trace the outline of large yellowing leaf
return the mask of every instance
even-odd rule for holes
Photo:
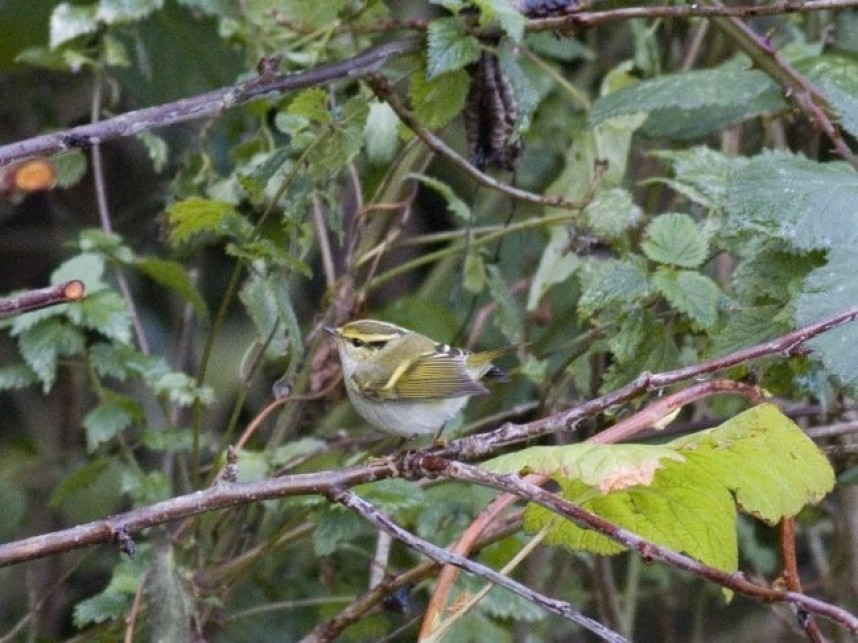
[[[819,501],[834,485],[834,474],[826,458],[806,435],[773,405],[763,404],[742,413],[718,427],[661,445],[595,445],[585,444],[557,447],[534,447],[497,458],[483,465],[492,472],[531,472],[549,475],[559,483],[563,497],[657,544],[686,553],[710,565],[732,572],[739,564],[735,526],[737,508],[770,523],[798,513],[806,504]],[[539,506],[529,505],[523,521],[528,532],[550,526],[546,542],[604,554],[622,552],[622,546],[595,531],[584,529]]]

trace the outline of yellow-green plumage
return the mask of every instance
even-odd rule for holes
[[[372,320],[359,320],[335,329],[326,329],[335,338],[342,364],[346,388],[354,407],[362,417],[379,429],[404,436],[436,433],[465,406],[470,396],[486,394],[489,390],[479,381],[485,378],[505,379],[503,372],[491,363],[494,358],[513,349],[507,348],[475,353],[440,344],[423,335],[388,323]]]

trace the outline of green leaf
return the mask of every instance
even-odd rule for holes
[[[99,29],[96,17],[98,5],[94,4],[80,5],[74,5],[64,2],[57,5],[52,12],[50,20],[50,27],[49,44],[51,49],[55,49],[62,44],[81,36],[95,33]]]
[[[676,310],[685,314],[703,328],[709,328],[715,325],[718,319],[718,304],[722,297],[722,292],[710,278],[693,271],[678,271],[663,267],[657,270],[652,279],[654,286]]]
[[[820,56],[801,60],[796,63],[796,68],[805,75],[818,87],[825,93],[838,113],[840,123],[846,131],[854,137],[858,134],[858,61],[854,55],[848,55],[841,53],[827,53]]]
[[[464,105],[470,81],[467,72],[459,70],[443,74],[432,79],[427,78],[425,70],[418,69],[411,75],[408,93],[415,115],[424,126],[430,129],[436,129],[442,127],[460,113]]]
[[[773,247],[768,243],[764,243],[759,246],[751,245],[746,248],[749,256],[738,265],[732,274],[732,284],[735,294],[742,300],[748,303],[787,303],[803,288],[804,280],[813,269],[825,265],[824,253],[820,251],[799,254],[785,250],[780,242],[776,242]]]
[[[671,165],[675,179],[657,178],[652,180],[665,183],[694,203],[713,209],[723,208],[726,198],[729,181],[734,171],[739,171],[747,163],[747,159],[740,157],[729,157],[711,148],[700,146],[682,150],[660,150],[649,153],[654,157],[667,160]]]
[[[349,544],[357,538],[370,535],[373,531],[368,522],[356,514],[346,511],[339,507],[328,507],[320,515],[316,528],[313,533],[313,543],[314,551],[317,556],[329,556],[339,549]]]
[[[299,92],[291,102],[287,110],[287,113],[294,116],[299,116],[321,124],[330,124],[334,121],[328,107],[329,95],[325,89],[320,87],[314,87]]]
[[[57,318],[48,318],[39,322],[32,327],[20,333],[18,337],[18,346],[22,357],[41,382],[45,393],[50,391],[54,383],[59,358],[78,354],[82,352],[85,344],[83,335],[78,329]]]
[[[171,453],[183,451],[188,451],[192,448],[193,440],[193,431],[190,429],[160,429],[148,428],[143,433],[141,438],[143,443],[146,447],[155,451],[169,452]]]
[[[585,318],[592,316],[600,309],[616,305],[630,306],[649,296],[652,291],[645,271],[638,261],[618,260],[597,260],[585,262],[578,273],[581,277],[583,291],[578,303],[578,313],[580,317]]]
[[[834,472],[826,457],[807,435],[773,404],[762,404],[739,414],[719,427],[674,440],[670,444],[689,460],[718,474],[733,494],[740,509],[772,525],[787,517],[796,516],[806,504],[817,503],[834,488]]]
[[[645,234],[645,239],[641,247],[647,257],[655,262],[687,268],[698,268],[708,257],[708,243],[703,233],[693,219],[689,215],[678,213],[661,214],[653,219],[647,227]]]
[[[655,543],[683,552],[726,571],[736,570],[738,558],[735,524],[737,508],[772,524],[788,516],[795,516],[805,505],[820,501],[834,486],[833,470],[825,457],[807,436],[774,406],[766,404],[752,408],[717,427],[662,445],[599,445],[583,444],[560,447],[533,447],[493,459],[482,466],[496,473],[535,472],[551,476],[560,484],[563,496],[592,512]],[[601,553],[617,553],[622,547],[596,532],[581,528],[540,507],[529,505],[524,516],[525,527],[530,533],[548,526],[547,542]]]
[[[387,515],[394,515],[407,510],[421,507],[427,502],[422,488],[413,482],[399,479],[388,479],[355,487],[355,492],[372,503]]]
[[[648,310],[631,308],[625,313],[629,316],[622,319],[618,333],[609,340],[609,346],[612,350],[616,359],[611,365],[600,387],[600,391],[611,391],[638,377],[642,371],[661,372],[677,366],[679,355],[674,336],[675,330],[668,324]]]
[[[340,109],[340,115],[336,122],[336,126],[330,138],[322,145],[317,148],[317,153],[311,157],[311,167],[317,176],[327,176],[337,172],[358,155],[364,143],[364,135],[369,109],[366,99],[361,96],[356,96],[345,102]]]
[[[164,0],[99,0],[98,7],[97,18],[107,24],[118,24],[138,21],[144,18],[163,7]]]
[[[455,215],[463,222],[470,222],[472,215],[470,207],[459,197],[451,186],[444,182],[435,178],[423,174],[415,173],[409,173],[406,178],[415,179],[439,193],[447,203],[447,208],[450,213]]]
[[[39,382],[38,376],[30,367],[25,364],[14,364],[0,367],[0,391],[14,390],[27,387]]]
[[[782,240],[798,250],[827,249],[833,246],[854,243],[858,238],[858,211],[854,206],[858,198],[858,182],[856,172],[845,163],[820,163],[781,151],[767,152],[753,158],[744,166],[735,170],[730,182],[726,207],[731,223],[736,229],[758,235],[766,234]]]
[[[74,186],[82,179],[86,172],[88,167],[88,162],[84,153],[80,150],[71,150],[51,157],[56,173],[56,187],[61,188],[68,188]]]
[[[391,107],[385,102],[375,100],[369,103],[369,109],[364,134],[366,155],[371,164],[378,165],[389,163],[393,158],[398,145],[398,136],[397,129],[400,123],[398,117]]]
[[[85,599],[76,604],[74,610],[74,623],[76,627],[82,629],[90,625],[107,621],[119,621],[126,615],[131,606],[133,595],[129,594],[112,592],[108,593],[103,592]]]
[[[209,386],[198,386],[195,379],[184,373],[173,371],[159,376],[152,381],[151,385],[155,393],[160,396],[164,395],[170,402],[186,408],[197,402],[206,405],[212,402],[215,395]]]
[[[550,237],[544,247],[540,262],[530,286],[527,304],[527,311],[535,310],[544,296],[553,286],[564,282],[580,267],[582,260],[573,249],[574,235],[571,229],[564,226],[552,226],[549,231]]]
[[[839,246],[829,251],[827,264],[814,270],[808,275],[796,300],[796,325],[804,326],[847,309],[858,304],[858,282],[855,278],[858,262],[853,247]],[[828,331],[814,338],[806,345],[813,350],[813,358],[818,359],[829,373],[835,376],[839,382],[854,391],[858,391],[858,363],[855,359],[854,347],[858,345],[858,326],[854,322]]]
[[[643,211],[632,201],[632,196],[626,189],[617,187],[600,190],[592,201],[588,204],[583,213],[593,234],[606,239],[618,238],[626,233],[640,221]]]
[[[474,0],[474,4],[479,8],[481,13],[480,22],[481,25],[487,25],[493,22],[497,22],[505,33],[514,41],[519,42],[523,37],[526,20],[522,14],[515,10],[509,0]]]
[[[714,340],[710,351],[713,356],[725,355],[734,351],[767,341],[785,333],[790,330],[789,324],[777,316],[783,310],[778,306],[760,306],[731,312],[727,317],[725,326],[714,335]]]
[[[499,307],[494,317],[495,323],[506,339],[513,344],[521,341],[524,336],[524,323],[522,311],[509,289],[498,266],[490,264],[487,268],[489,290],[492,297]]]
[[[192,197],[186,200],[177,202],[168,208],[167,213],[170,226],[169,241],[175,247],[181,246],[201,235],[209,239],[217,239],[225,236],[229,237],[246,238],[252,231],[252,226],[233,206],[225,202]]]
[[[169,499],[173,495],[172,486],[168,477],[160,471],[144,472],[137,468],[123,471],[120,486],[121,491],[127,494],[133,499],[135,506],[143,506]]]
[[[86,296],[83,300],[70,305],[68,309],[68,318],[80,326],[99,332],[107,338],[122,343],[130,343],[132,337],[131,326],[131,318],[124,299],[117,292],[104,290]]]
[[[479,41],[473,36],[467,33],[461,20],[455,16],[433,20],[427,28],[427,75],[430,80],[442,74],[462,68],[478,60],[482,50]]]
[[[478,251],[472,250],[466,254],[464,262],[462,286],[469,292],[476,294],[481,292],[487,286],[488,280],[486,269],[486,265],[481,254]]]
[[[173,260],[162,259],[157,257],[148,257],[135,260],[135,264],[140,270],[154,281],[180,296],[190,303],[197,314],[205,320],[210,316],[205,302],[182,264]]]
[[[785,105],[780,88],[763,72],[727,66],[715,69],[690,71],[677,74],[661,76],[626,87],[600,98],[594,103],[590,116],[590,123],[597,124],[612,117],[643,112],[650,115],[642,130],[647,136],[680,139],[698,138],[719,130],[728,125],[764,112],[783,109]]]
[[[145,413],[139,403],[129,397],[112,394],[99,405],[85,414],[82,423],[86,432],[87,448],[90,453],[94,452],[101,443],[108,441],[133,424],[142,421]]]
[[[50,506],[63,512],[67,519],[76,522],[86,522],[100,518],[116,510],[121,498],[119,483],[121,475],[121,466],[115,461],[100,457],[87,463],[64,478],[54,489],[49,500]]]
[[[165,140],[159,136],[149,131],[137,133],[137,137],[145,147],[153,167],[156,173],[161,173],[164,169],[168,160],[169,154],[169,149]]]

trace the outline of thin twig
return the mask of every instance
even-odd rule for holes
[[[26,312],[80,300],[85,296],[85,287],[83,282],[79,280],[72,280],[57,285],[29,291],[16,295],[0,298],[0,320],[16,316]]]

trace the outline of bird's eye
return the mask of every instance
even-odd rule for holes
[[[368,342],[368,346],[373,349],[380,349],[384,347],[388,341],[384,340],[378,340],[376,341]]]
[[[356,338],[352,338],[348,341],[356,348],[360,348],[366,345],[366,344],[367,343],[360,339]]]

